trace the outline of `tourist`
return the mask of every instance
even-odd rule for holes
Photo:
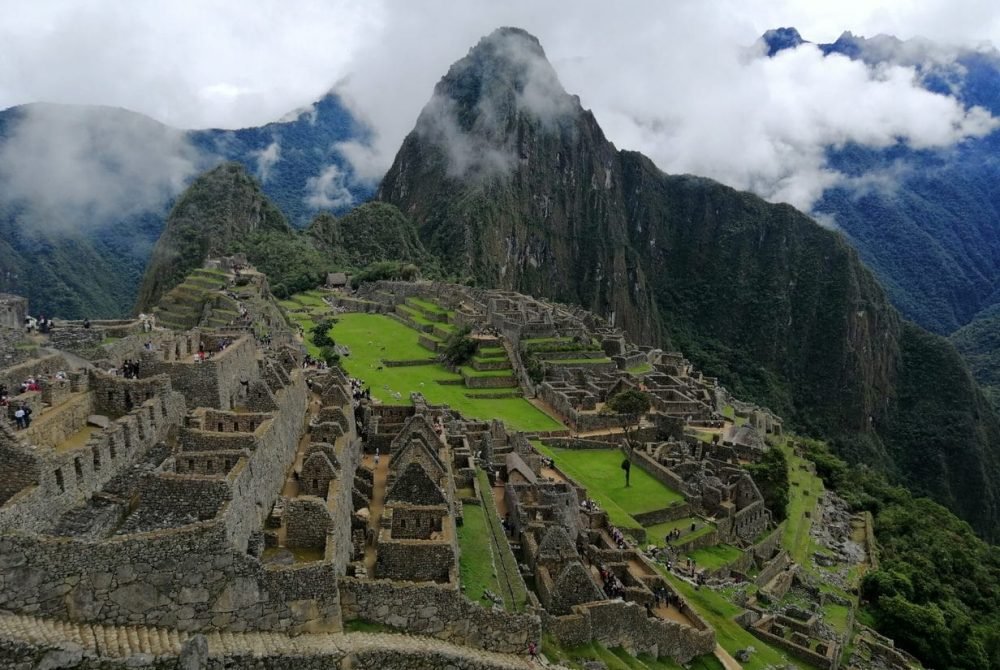
[[[374,457],[374,462],[377,467],[379,465],[380,457],[380,451],[378,447],[376,447]]]
[[[85,318],[83,322],[83,326],[86,330],[91,328],[91,323],[89,320],[89,318]]]
[[[537,642],[531,641],[528,645],[528,650],[529,656],[532,661],[537,661],[538,657],[538,651]]]
[[[18,429],[22,429],[26,428],[25,419],[25,412],[23,406],[16,410],[14,414],[16,425]]]

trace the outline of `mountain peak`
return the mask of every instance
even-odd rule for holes
[[[566,92],[536,37],[519,28],[503,27],[485,36],[461,59],[453,65],[435,87],[433,95],[418,119],[413,135],[428,145],[441,151],[446,159],[448,175],[456,176],[477,173],[481,175],[507,173],[522,152],[517,145],[518,137],[553,134],[572,125],[584,114],[578,98]]]
[[[795,48],[806,42],[801,36],[795,27],[779,27],[781,28],[767,30],[762,36],[761,40],[767,48],[767,54],[770,58],[782,50]]]

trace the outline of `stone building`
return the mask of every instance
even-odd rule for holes
[[[25,320],[28,314],[28,302],[26,298],[6,293],[0,293],[0,328],[19,329],[23,329],[25,325]]]

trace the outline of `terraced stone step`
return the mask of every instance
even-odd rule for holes
[[[391,633],[329,633],[292,636],[274,632],[212,632],[205,634],[210,657],[219,658],[230,656],[279,657],[295,657],[328,655],[332,657],[377,655],[422,656],[434,655],[440,658],[445,667],[464,667],[473,662],[498,670],[528,670],[537,667],[526,658],[455,645],[435,638]],[[75,623],[10,614],[0,614],[0,639],[17,640],[40,646],[60,646],[70,643],[109,659],[125,659],[140,653],[160,657],[177,657],[190,634],[172,629],[137,626],[109,626]]]

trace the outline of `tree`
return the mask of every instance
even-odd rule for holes
[[[475,340],[469,337],[471,330],[468,326],[452,333],[446,341],[443,355],[443,359],[448,363],[454,366],[460,366],[469,361],[477,350],[477,344]]]
[[[335,341],[330,337],[329,332],[336,323],[334,319],[325,319],[314,325],[311,332],[314,345],[318,347],[334,347]]]
[[[649,394],[635,389],[628,389],[609,398],[605,406],[606,411],[617,414],[624,434],[626,449],[631,448],[630,432],[635,428],[645,413],[649,411],[651,404]]]
[[[781,521],[786,518],[789,495],[788,462],[784,451],[777,447],[772,447],[764,455],[760,462],[746,466],[763,497],[766,506],[773,514],[775,521]]]

